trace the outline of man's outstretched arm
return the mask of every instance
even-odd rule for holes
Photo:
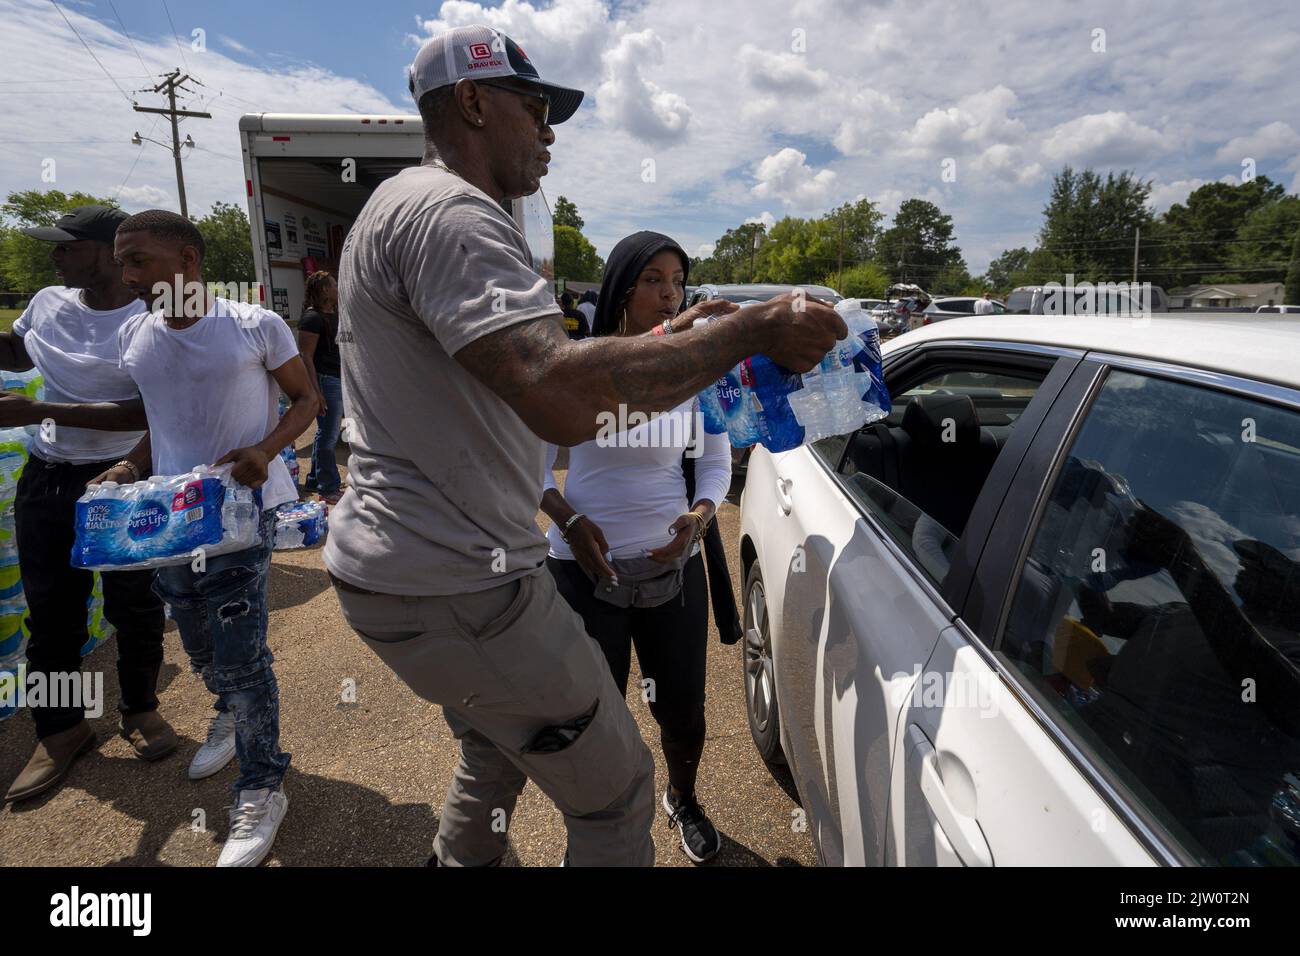
[[[670,410],[711,383],[747,356],[762,353],[798,373],[812,369],[847,330],[843,320],[829,307],[810,299],[796,312],[793,297],[788,295],[740,310],[718,321],[667,336],[607,337],[570,341],[557,319],[549,317],[519,324],[484,336],[457,352],[454,358],[505,401],[538,436],[555,444],[571,446],[594,437],[599,430],[598,414],[625,406],[627,410],[648,413]]]

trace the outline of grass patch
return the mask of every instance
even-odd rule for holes
[[[0,332],[7,332],[11,331],[13,324],[21,314],[22,310],[16,309],[8,309],[0,308]]]

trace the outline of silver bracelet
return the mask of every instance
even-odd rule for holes
[[[578,521],[586,516],[582,513],[574,513],[564,524],[560,532],[562,538],[567,544],[568,540],[568,534],[573,525]]]

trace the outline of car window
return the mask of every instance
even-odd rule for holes
[[[1116,370],[1109,375],[1066,455],[1033,537],[998,649],[1192,855],[1206,864],[1300,864],[1300,412],[1196,386]]]
[[[1004,314],[1008,312],[1007,308],[998,302],[990,300],[992,305],[994,314]]]
[[[894,410],[889,417],[842,439],[815,444],[815,448],[840,475],[848,496],[872,515],[938,587],[948,572],[948,555],[961,534],[995,460],[1047,372],[998,372],[972,364],[960,363],[918,374],[893,397]]]

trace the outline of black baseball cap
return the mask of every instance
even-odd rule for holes
[[[118,228],[128,217],[127,213],[119,209],[100,205],[84,205],[75,208],[63,215],[53,226],[23,228],[23,233],[39,240],[58,242],[89,240],[101,242],[112,245]]]
[[[549,101],[548,125],[558,125],[573,116],[584,98],[583,91],[543,81],[534,65],[518,44],[501,32],[483,25],[457,27],[429,40],[422,46],[410,68],[414,97],[417,104],[426,92],[456,83],[460,79],[514,77],[538,85]]]

